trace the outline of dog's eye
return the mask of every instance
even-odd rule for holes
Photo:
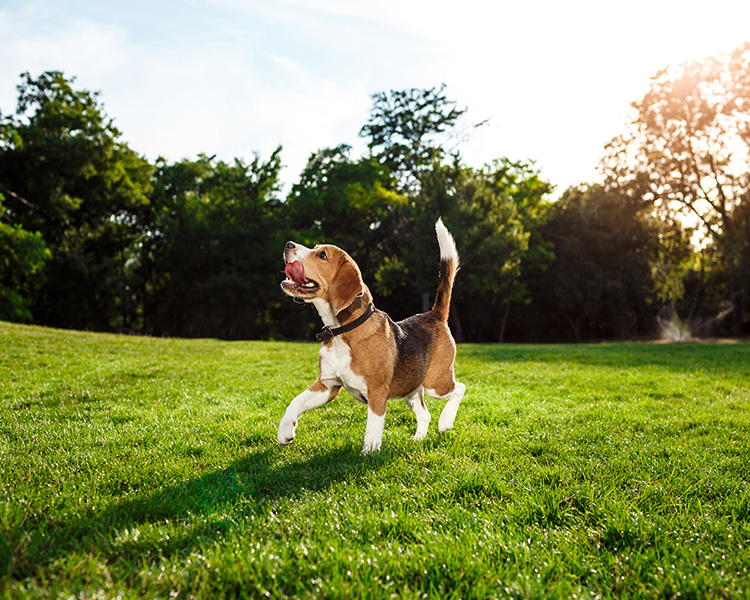
[[[326,251],[321,251],[318,253],[318,257],[323,260],[327,260],[327,256],[325,252]]]

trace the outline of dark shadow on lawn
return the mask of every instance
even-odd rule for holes
[[[365,457],[353,445],[341,447],[297,461],[280,459],[279,453],[286,451],[275,446],[253,452],[226,467],[136,498],[123,500],[100,511],[93,510],[75,521],[58,525],[46,523],[42,520],[23,531],[10,532],[10,547],[22,545],[24,549],[12,560],[10,576],[16,579],[33,577],[48,564],[75,551],[105,556],[107,560],[136,559],[148,552],[154,556],[165,556],[188,553],[197,546],[222,536],[227,530],[250,514],[263,515],[274,501],[281,498],[294,498],[311,491],[321,491],[345,479],[350,481],[391,461],[391,452]],[[134,530],[140,525],[163,523],[184,522],[184,535],[170,535],[166,540],[114,544],[114,534],[126,529]]]

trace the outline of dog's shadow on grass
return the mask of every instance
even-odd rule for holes
[[[110,560],[128,559],[137,560],[146,555],[159,556],[188,553],[195,548],[220,538],[232,527],[241,527],[245,518],[263,516],[279,502],[327,489],[341,481],[352,481],[388,463],[387,455],[362,456],[355,446],[344,446],[307,456],[291,448],[263,445],[229,465],[154,491],[116,501],[101,510],[92,509],[74,520],[25,532],[26,542],[24,552],[13,561],[11,576],[18,578],[32,577],[47,565],[74,552],[80,552],[103,556]],[[141,536],[137,530],[147,533]]]
[[[262,509],[266,504],[281,498],[294,498],[303,494],[326,489],[340,481],[357,477],[383,464],[383,456],[362,456],[354,446],[344,446],[298,459],[285,457],[284,453],[291,450],[275,446],[257,450],[223,468],[163,489],[147,497],[118,504],[113,510],[127,514],[136,522],[154,523],[168,519],[176,519],[189,515],[213,513],[221,507],[232,508],[241,503],[250,509]]]

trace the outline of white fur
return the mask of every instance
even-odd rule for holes
[[[443,223],[441,218],[439,218],[435,225],[436,232],[441,255],[441,259],[447,259],[452,258],[458,260],[458,254],[454,239]]]
[[[332,328],[339,327],[340,323],[328,302],[321,298],[314,298],[310,300],[318,312],[324,325]]]
[[[351,354],[349,346],[335,337],[330,345],[323,345],[319,353],[320,361],[320,376],[322,381],[336,385],[342,386],[355,398],[363,402],[367,402],[367,383],[363,377],[355,374],[351,369]]]
[[[303,259],[313,252],[313,250],[299,244],[295,244],[293,250],[288,251],[288,255],[285,250],[285,258],[289,258],[289,262],[296,260]]]
[[[330,345],[323,345],[319,353],[320,359],[320,370],[321,378],[326,384],[341,385],[356,399],[366,403],[368,398],[367,382],[363,377],[354,373],[351,368],[351,356],[350,347],[339,338],[334,338]],[[380,450],[386,415],[378,416],[368,407],[368,416],[362,454]]]
[[[299,416],[304,413],[324,405],[328,401],[329,395],[328,391],[315,392],[308,389],[303,392],[294,398],[287,408],[286,412],[279,425],[277,440],[279,444],[284,445],[291,443],[295,436],[295,431]]]
[[[431,418],[430,414],[423,402],[423,389],[420,385],[414,392],[404,398],[410,409],[414,412],[417,423],[417,430],[414,436],[414,440],[422,440],[426,435]]]
[[[448,400],[441,413],[438,424],[438,430],[442,433],[451,429],[453,425],[459,406],[466,389],[466,385],[460,382],[455,382],[453,390],[447,394],[442,396],[436,393],[436,391],[431,389],[426,389],[424,393],[433,398],[447,398]]]
[[[381,416],[376,415],[368,406],[368,413],[364,443],[363,454],[367,454],[371,452],[376,452],[380,450],[384,428],[385,418],[385,413]]]

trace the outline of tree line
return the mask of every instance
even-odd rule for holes
[[[644,98],[634,103],[632,122],[606,147],[600,182],[576,185],[551,202],[552,187],[532,161],[500,158],[484,166],[469,166],[449,144],[467,110],[447,96],[445,86],[374,93],[370,115],[360,132],[369,145],[365,156],[354,156],[346,144],[315,152],[285,198],[281,192],[282,147],[268,156],[227,162],[203,155],[191,160],[149,162],[125,143],[94,92],[80,89],[60,71],[21,75],[15,113],[0,113],[0,318],[66,328],[229,339],[310,339],[319,326],[313,310],[294,307],[278,288],[283,275],[282,248],[288,238],[309,245],[324,241],[342,246],[357,260],[379,306],[398,320],[430,306],[436,286],[438,252],[433,226],[438,216],[445,218],[463,258],[449,323],[459,341],[574,341],[642,338],[654,335],[658,322],[677,314],[698,333],[742,336],[748,334],[750,259],[750,43],[729,54],[690,62],[658,72]]]

